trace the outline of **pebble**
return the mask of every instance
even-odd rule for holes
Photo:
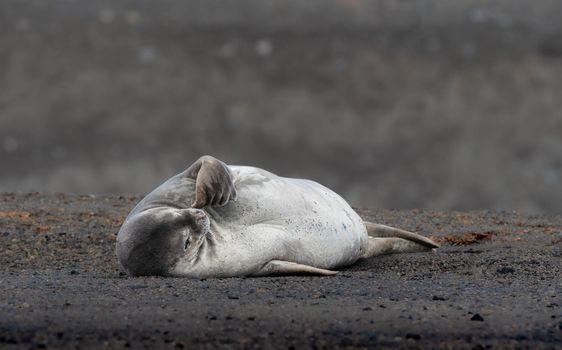
[[[133,290],[141,289],[146,288],[148,287],[145,285],[130,285],[129,288]]]
[[[515,269],[511,267],[504,267],[497,269],[497,272],[501,274],[513,274],[515,271]]]
[[[416,340],[416,341],[421,339],[421,336],[419,334],[415,334],[410,333],[406,334],[406,339],[411,339]]]
[[[480,321],[480,322],[484,321],[484,318],[478,314],[474,314],[471,318],[471,321]]]

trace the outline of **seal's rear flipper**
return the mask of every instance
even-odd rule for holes
[[[364,222],[369,236],[378,238],[387,237],[400,238],[412,242],[430,249],[439,247],[439,245],[430,239],[421,235],[415,233],[384,225],[367,222]]]
[[[362,257],[364,258],[368,258],[382,255],[398,253],[410,253],[430,251],[435,248],[404,239],[395,237],[378,238],[380,237],[368,237],[368,243],[367,248]]]
[[[276,260],[272,260],[264,265],[261,269],[252,275],[255,276],[264,276],[287,275],[295,275],[299,274],[316,275],[325,275],[323,276],[334,275],[338,272],[314,267],[307,265],[300,264],[286,261]]]

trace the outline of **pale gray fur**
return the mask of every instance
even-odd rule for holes
[[[204,156],[183,172],[171,178],[140,201],[125,220],[118,234],[116,252],[122,266],[130,275],[153,275],[201,277],[258,276],[286,274],[309,274],[330,275],[336,273],[333,269],[352,264],[359,259],[388,253],[425,251],[438,247],[435,243],[420,235],[386,226],[364,222],[341,197],[318,183],[307,180],[283,178],[258,168],[230,166],[210,156]]]

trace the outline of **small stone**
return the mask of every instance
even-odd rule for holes
[[[447,299],[444,297],[434,295],[432,298],[432,300],[437,301],[444,301]]]
[[[135,290],[140,289],[147,288],[147,286],[143,285],[130,285],[129,288]]]
[[[368,307],[365,307],[361,310],[365,311],[369,311],[374,310],[372,308],[367,306]]]
[[[421,336],[419,334],[415,334],[410,333],[406,334],[406,339],[411,339],[416,340],[416,341],[421,339]]]
[[[71,270],[70,273],[70,275],[78,275],[79,273],[79,272],[75,270]]]
[[[504,267],[497,269],[497,272],[501,274],[513,274],[515,271],[515,269],[511,267]]]
[[[471,318],[471,321],[480,321],[480,322],[484,321],[484,318],[478,314],[474,314]]]

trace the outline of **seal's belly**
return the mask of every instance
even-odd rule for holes
[[[260,169],[249,167],[236,167],[232,166],[238,197],[237,202],[231,202],[227,206],[207,209],[211,222],[212,228],[220,239],[238,245],[243,251],[244,245],[238,244],[242,241],[252,241],[251,249],[260,251],[264,259],[274,259],[290,261],[325,268],[332,268],[353,263],[362,255],[362,250],[366,243],[367,235],[363,221],[341,197],[327,188],[313,181],[280,177]]]

